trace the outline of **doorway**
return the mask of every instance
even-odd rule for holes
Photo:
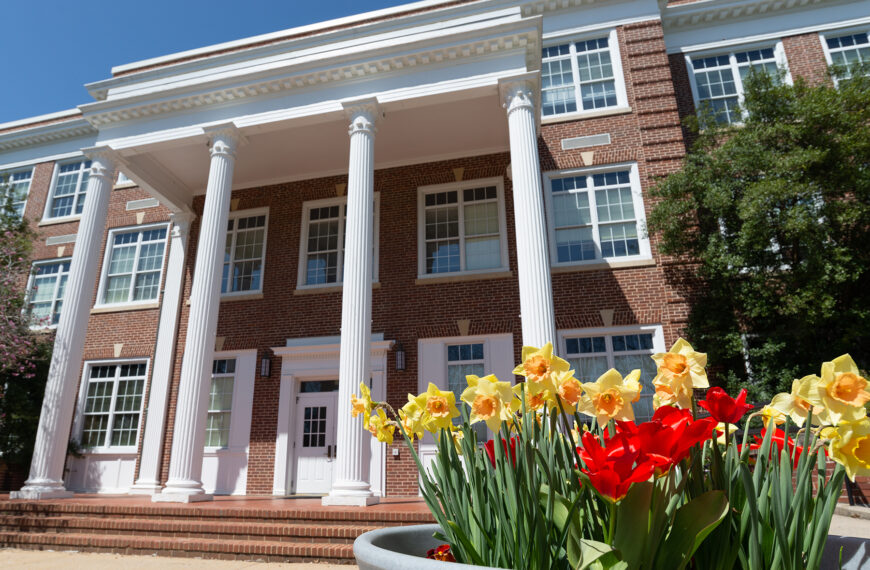
[[[338,380],[328,380],[326,381],[303,381],[300,385],[300,392],[297,397],[295,436],[296,475],[295,494],[326,494],[331,490],[336,446],[336,426],[335,415],[337,407]]]

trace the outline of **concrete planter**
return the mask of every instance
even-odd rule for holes
[[[427,551],[442,544],[432,536],[440,527],[436,524],[384,528],[365,533],[356,539],[353,550],[360,570],[447,570],[448,568],[486,570],[495,570],[489,567],[461,564],[452,564],[448,567],[445,563],[423,558]],[[870,570],[870,541],[858,538],[834,536],[828,538],[821,566],[821,570],[835,570],[840,568],[838,561],[840,547],[843,547],[843,570]]]

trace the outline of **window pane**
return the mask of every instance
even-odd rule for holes
[[[108,277],[105,296],[105,303],[109,304],[126,302],[129,297],[129,290],[131,279],[131,275],[124,275],[126,276],[112,277]]]
[[[460,257],[459,240],[451,240],[426,244],[426,265],[427,273],[439,273],[460,271]]]
[[[639,255],[639,244],[637,233],[636,225],[632,223],[630,224],[613,224],[600,227],[601,247],[603,257],[616,257],[634,255]]]
[[[630,188],[615,188],[613,189],[596,191],[596,202],[598,219],[599,223],[613,221],[630,220],[634,219],[634,211],[633,200]]]
[[[592,227],[588,228],[580,228],[555,230],[556,242],[557,258],[559,262],[566,262],[588,260],[596,258],[596,248],[593,236]]]
[[[466,265],[467,269],[472,270],[487,269],[500,267],[501,263],[500,248],[500,241],[498,237],[484,238],[466,239]]]
[[[607,356],[595,356],[591,357],[572,358],[568,359],[575,371],[575,377],[582,382],[594,382],[609,369]]]
[[[568,193],[566,192],[553,195],[553,200],[555,225],[558,229],[567,226],[586,225],[591,224],[591,218],[588,194],[587,192],[576,192]]]
[[[464,214],[465,230],[466,236],[474,236],[492,234],[498,234],[499,225],[498,216],[498,207],[496,202],[487,202],[485,203],[478,203],[465,206]]]
[[[306,274],[306,284],[336,283],[337,277],[338,253],[328,253],[324,254],[308,255]]]

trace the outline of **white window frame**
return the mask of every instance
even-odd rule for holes
[[[225,351],[215,352],[212,361],[221,360],[236,360],[230,416],[230,425],[227,445],[222,447],[203,445],[204,454],[213,456],[230,455],[243,453],[247,454],[250,441],[250,431],[257,359],[257,350],[244,350],[240,351]],[[203,441],[204,444],[207,425],[203,426]],[[209,383],[213,375],[210,370],[209,375]]]
[[[216,373],[212,371],[209,376],[209,402],[206,413],[207,420],[206,424],[205,441],[204,450],[215,451],[229,448],[229,440],[232,432],[233,408],[237,381],[238,369],[238,359],[233,356],[228,357],[215,357],[212,362],[222,361],[233,361],[233,373]],[[230,376],[233,378],[233,385],[230,397],[230,406],[228,410],[224,409],[219,411],[211,409],[211,385],[216,378],[224,378]],[[229,423],[226,427],[227,435],[226,433],[227,443],[221,446],[214,446],[208,445],[208,416],[213,413],[229,413]]]
[[[818,34],[821,42],[826,61],[829,68],[834,65],[831,51],[827,43],[827,39],[863,33],[867,33],[870,37],[870,27],[866,26],[862,26],[860,27],[825,31]],[[835,78],[834,81],[838,82],[840,78]]]
[[[576,111],[543,116],[543,110],[541,110],[542,121],[546,122],[555,120],[560,121],[576,118],[582,118],[630,111],[626,89],[617,29],[611,28],[594,30],[579,34],[552,36],[544,39],[542,49],[568,44],[570,52],[569,57],[571,62],[574,85],[575,100],[577,107]],[[586,110],[582,110],[582,98],[580,93],[579,68],[577,61],[576,42],[603,38],[608,37],[608,47],[610,51],[617,101],[615,106]]]
[[[0,173],[0,183],[3,183],[5,177],[5,189],[1,197],[4,201],[9,195],[11,187],[14,183],[12,179],[13,175],[25,172],[29,172],[27,192],[21,204],[21,217],[23,220],[32,185],[35,168],[32,165],[27,167],[11,169]],[[15,205],[17,202],[13,202]]]
[[[509,264],[505,207],[504,181],[502,177],[491,177],[450,183],[424,186],[418,187],[418,195],[417,199],[418,215],[418,279],[439,279],[467,275],[483,275],[491,273],[502,273],[509,270]],[[458,222],[459,228],[460,252],[460,266],[465,268],[464,202],[462,194],[463,190],[491,186],[495,186],[497,191],[497,202],[499,231],[500,265],[494,268],[469,270],[463,269],[452,272],[426,273],[426,247],[425,198],[427,194],[455,191],[459,194],[459,200],[456,205],[459,212]]]
[[[59,221],[72,221],[80,219],[82,214],[75,214],[75,205],[80,196],[86,200],[87,196],[87,182],[83,185],[81,180],[83,173],[89,170],[89,166],[80,171],[77,189],[73,196],[74,196],[72,213],[65,216],[52,216],[52,209],[53,204],[61,167],[73,163],[85,163],[89,161],[88,157],[81,156],[76,158],[59,161],[55,163],[49,191],[47,197],[43,215],[43,220]]]
[[[608,362],[608,368],[614,368],[614,354],[612,340],[612,336],[639,334],[652,334],[653,347],[649,355],[667,351],[662,324],[653,324],[651,325],[635,325],[608,327],[561,330],[557,331],[558,354],[567,360],[574,356],[568,354],[567,345],[567,339],[572,338],[605,337],[606,353],[596,353],[601,356],[606,355]],[[617,370],[624,376],[631,372],[630,370]],[[648,390],[641,393],[645,396],[651,396]],[[641,351],[632,351],[625,354],[637,353]]]
[[[93,367],[114,365],[119,367],[126,364],[145,364],[145,370],[142,395],[135,444],[130,446],[111,446],[111,431],[114,426],[115,408],[118,380],[117,374],[114,380],[109,414],[110,420],[106,433],[105,441],[110,444],[97,447],[84,448],[83,452],[87,454],[137,454],[140,439],[143,435],[144,424],[143,420],[146,396],[148,393],[151,375],[151,365],[150,358],[124,358],[122,359],[113,359],[85,361],[80,384],[78,405],[73,433],[76,434],[77,440],[81,443],[83,434],[86,402],[91,371]]]
[[[613,164],[605,166],[553,171],[544,173],[544,189],[548,231],[550,260],[552,268],[608,264],[618,265],[624,262],[648,261],[652,259],[650,241],[646,229],[646,221],[643,195],[637,162]],[[602,256],[589,260],[558,262],[552,184],[554,179],[576,176],[586,176],[624,170],[629,170],[630,183],[639,248],[639,254],[606,258]],[[600,255],[601,243],[597,209],[594,199],[595,186],[590,186],[586,189],[590,194],[590,215],[593,239]]]
[[[257,294],[262,294],[265,280],[265,267],[269,225],[269,208],[266,207],[233,211],[228,215],[228,220],[235,220],[231,236],[233,241],[226,244],[229,248],[230,252],[230,274],[228,278],[228,289],[231,289],[232,275],[232,268],[235,261],[234,257],[235,241],[238,231],[238,220],[242,218],[265,216],[265,223],[263,227],[264,235],[261,256],[260,281],[258,289],[254,289],[239,291],[229,291],[221,293],[221,298],[256,295]],[[221,261],[221,269],[225,263]]]
[[[28,280],[26,292],[26,311],[31,311],[33,287],[36,277],[36,270],[38,266],[43,265],[61,264],[67,262],[71,262],[71,257],[57,258],[40,260],[32,262],[31,271]],[[57,303],[63,301],[63,298],[57,298],[58,283],[63,275],[69,275],[69,269],[65,273],[62,271],[57,274],[52,297],[52,305],[50,314],[54,313]],[[30,325],[31,330],[38,330],[53,329],[57,327],[55,323],[45,325]]]
[[[157,304],[160,299],[160,293],[163,287],[163,281],[170,236],[168,223],[158,223],[138,226],[128,226],[110,229],[107,235],[105,251],[100,274],[100,279],[94,308],[114,308],[144,306]],[[146,231],[161,228],[166,228],[166,235],[164,239],[164,245],[163,254],[160,266],[160,274],[158,282],[158,294],[156,298],[148,300],[131,301],[116,303],[108,303],[104,301],[111,257],[113,250],[113,240],[116,235],[121,234]],[[137,240],[135,263],[138,263],[141,242]],[[131,293],[135,287],[135,279],[131,279],[130,289]]]
[[[309,233],[310,213],[312,209],[335,206],[339,206],[339,218],[345,221],[339,224],[338,243],[344,245],[344,233],[346,229],[346,214],[347,196],[330,198],[307,201],[303,203],[301,224],[297,279],[297,289],[303,290],[341,287],[343,283],[343,278],[330,283],[323,283],[307,284],[307,260],[308,252],[307,245]],[[379,230],[380,192],[374,192],[373,217],[373,250],[372,283],[379,283]],[[344,261],[344,251],[340,245],[338,249],[337,275],[343,275]]]
[[[739,72],[739,65],[736,59],[736,54],[754,50],[774,48],[774,58],[779,69],[786,69],[784,81],[789,84],[793,83],[784,47],[780,38],[776,40],[750,44],[729,45],[719,48],[707,49],[700,51],[686,52],[685,57],[687,71],[692,93],[695,110],[700,110],[703,103],[699,97],[699,92],[695,77],[695,72],[692,59],[727,55],[729,59],[729,68],[733,75],[738,103],[742,111],[744,100],[744,89],[742,79]],[[743,121],[729,123],[733,125],[739,125]]]

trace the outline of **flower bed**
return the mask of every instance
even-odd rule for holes
[[[655,413],[651,421],[636,423],[632,407],[642,391],[638,369],[625,376],[612,369],[593,382],[580,383],[566,361],[552,354],[552,346],[523,348],[523,361],[513,372],[526,378],[515,387],[492,376],[468,376],[460,410],[453,392],[439,390],[433,383],[396,412],[386,402],[372,402],[364,384],[359,397],[353,395],[352,410],[379,441],[391,442],[397,432],[405,439],[421,473],[423,496],[441,528],[436,537],[448,546],[431,552],[433,558],[490,567],[545,569],[569,568],[638,569],[819,568],[832,516],[846,476],[870,473],[870,425],[865,406],[870,399],[867,383],[848,354],[823,364],[821,374],[796,380],[791,393],[778,395],[758,413],[746,416],[745,390],[734,400],[718,387],[708,389],[704,400],[694,402],[693,390],[708,388],[705,357],[681,338],[669,352],[653,355],[659,370],[653,382]],[[438,453],[429,471],[423,468],[412,442],[427,431],[436,437]],[[479,443],[473,424],[485,422],[495,439]],[[754,421],[764,424],[761,434],[749,441],[749,424]],[[832,471],[824,469],[827,453],[838,463]],[[735,441],[738,422],[743,422],[741,441]],[[699,407],[710,413],[699,418]]]

